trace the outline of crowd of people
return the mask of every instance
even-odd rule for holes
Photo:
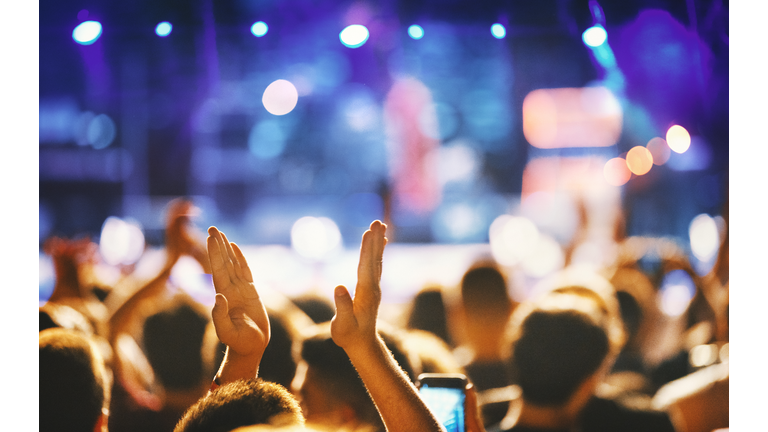
[[[401,323],[379,317],[382,300],[381,281],[387,226],[376,220],[362,236],[354,296],[341,284],[334,289],[333,301],[313,295],[292,298],[257,287],[243,251],[216,227],[209,227],[207,238],[192,225],[192,202],[180,198],[169,204],[165,240],[165,262],[155,276],[139,278],[129,272],[114,286],[94,285],[86,275],[99,259],[96,244],[88,239],[49,238],[43,248],[54,260],[56,275],[55,290],[39,311],[39,427],[45,431],[351,431],[436,431],[447,430],[419,394],[420,373],[466,375],[464,429],[469,432],[578,431],[640,431],[707,432],[728,428],[728,239],[726,234],[712,272],[700,278],[682,253],[667,242],[644,238],[616,239],[621,248],[610,268],[596,270],[570,265],[540,283],[529,298],[517,302],[511,296],[509,270],[483,258],[467,269],[457,289],[456,302],[446,296],[447,287],[427,286],[415,296]],[[655,300],[663,275],[676,270],[687,272],[697,289],[685,312],[676,320],[664,319]],[[172,285],[170,274],[182,256],[192,256],[211,276],[215,292],[212,310]],[[641,265],[642,257],[652,248],[660,258],[655,273]],[[661,359],[651,353],[652,347],[672,337],[676,342]],[[710,359],[700,360],[705,349]]]

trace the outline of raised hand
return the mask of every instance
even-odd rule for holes
[[[228,357],[232,355],[249,358],[251,363],[255,362],[256,369],[270,338],[270,327],[267,312],[254,285],[251,272],[240,248],[235,244],[229,242],[225,235],[215,227],[210,227],[208,231],[207,246],[216,296],[212,314],[215,330],[220,341],[228,346]]]
[[[347,351],[361,343],[369,343],[375,341],[377,337],[376,328],[376,321],[381,300],[381,290],[379,284],[382,272],[382,259],[384,248],[387,242],[385,235],[386,225],[377,220],[373,222],[363,236],[360,251],[360,259],[358,269],[358,277],[354,301],[345,287],[340,285],[335,288],[336,315],[332,320],[331,331],[334,342]]]
[[[194,206],[192,202],[186,199],[180,198],[171,201],[168,207],[166,222],[166,248],[168,252],[168,258],[169,262],[175,263],[181,255],[185,254],[193,257],[200,263],[206,274],[211,272],[209,262],[202,239],[202,235],[198,235],[191,222],[191,218],[199,214],[200,210]]]

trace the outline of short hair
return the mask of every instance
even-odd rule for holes
[[[505,278],[498,266],[491,262],[479,262],[474,265],[463,275],[460,286],[462,303],[467,314],[476,319],[506,319],[514,305],[509,294]]]
[[[199,387],[203,378],[207,372],[202,353],[204,338],[209,319],[191,300],[184,296],[178,296],[173,299],[171,304],[152,314],[145,319],[143,327],[143,343],[145,354],[159,382],[166,388],[176,390],[188,390]]]
[[[326,394],[330,399],[340,401],[350,406],[361,421],[383,431],[383,423],[366,387],[343,348],[336,345],[331,336],[330,327],[325,323],[311,329],[312,333],[302,341],[300,348],[301,358],[311,367],[315,368],[319,372],[317,376],[321,381]],[[380,325],[377,331],[396,361],[411,381],[415,382],[416,376],[414,364],[405,348],[401,337],[396,330]]]
[[[539,301],[519,310],[519,315],[514,318],[519,324],[514,328],[510,348],[510,372],[516,384],[520,386],[524,400],[540,406],[561,406],[569,400],[579,386],[601,367],[611,351],[611,344],[606,326],[607,317],[601,312],[596,302],[577,294],[552,292]]]
[[[239,427],[260,424],[279,426],[294,425],[304,425],[304,419],[298,401],[284,386],[257,378],[246,380],[240,380],[226,384],[207,394],[187,410],[175,427],[174,432],[227,432]]]
[[[107,397],[104,362],[95,345],[87,336],[76,331],[60,328],[50,328],[39,332],[39,431],[56,431],[60,430],[92,432],[102,413]]]
[[[448,330],[448,326],[447,313],[442,292],[439,286],[428,286],[417,293],[413,300],[406,327],[409,329],[422,330],[430,332],[440,338],[447,344],[452,344],[452,340]]]

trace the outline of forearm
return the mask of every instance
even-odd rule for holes
[[[361,344],[346,351],[355,368],[362,379],[376,406],[388,432],[421,431],[445,431],[420,398],[417,390],[397,363],[382,340],[377,337],[368,344]]]

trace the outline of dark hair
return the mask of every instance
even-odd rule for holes
[[[86,336],[75,331],[59,328],[51,328],[39,332],[39,431],[83,431],[92,432],[102,412],[106,399],[103,360],[93,344]]]
[[[330,327],[322,325],[314,329],[314,334],[302,341],[300,355],[309,367],[315,368],[319,372],[317,376],[322,380],[324,389],[328,397],[332,399],[342,401],[354,409],[355,413],[362,421],[375,427],[379,430],[384,430],[383,424],[376,408],[365,386],[344,350],[333,342],[330,332]],[[379,335],[397,362],[412,382],[415,382],[416,375],[411,360],[404,347],[401,338],[396,331],[379,327]]]
[[[293,345],[294,341],[290,326],[289,316],[273,308],[269,308],[268,318],[269,318],[271,334],[269,342],[264,352],[259,367],[259,375],[262,379],[280,384],[285,387],[290,387],[292,381],[296,372],[297,364],[293,355]]]
[[[595,317],[584,311],[577,308],[546,309],[534,308],[522,321],[512,345],[510,370],[515,381],[521,388],[524,399],[534,404],[546,406],[558,406],[566,403],[583,382],[597,371],[609,353],[610,343],[606,330]]]
[[[147,359],[151,365],[160,383],[167,388],[177,390],[188,390],[200,385],[205,369],[202,354],[203,339],[209,320],[204,313],[186,300],[180,300],[171,306],[153,314],[146,318],[143,328],[143,343]]]
[[[439,287],[427,287],[419,292],[414,298],[406,327],[409,329],[421,330],[428,331],[443,340],[446,344],[451,345],[452,341],[448,331],[447,318],[447,314],[442,293]]]
[[[313,294],[305,294],[292,299],[292,302],[308,316],[316,324],[318,324],[330,321],[335,316],[335,308],[332,302],[328,298]]]
[[[241,380],[226,384],[209,393],[189,408],[174,428],[174,432],[227,432],[239,427],[252,425],[263,424],[279,426],[294,425],[304,425],[304,419],[298,402],[289,391],[281,385],[257,378]]]
[[[511,310],[513,304],[508,292],[505,278],[497,266],[492,263],[477,263],[464,274],[461,283],[462,302],[467,313],[473,317],[495,319],[506,317]]]

